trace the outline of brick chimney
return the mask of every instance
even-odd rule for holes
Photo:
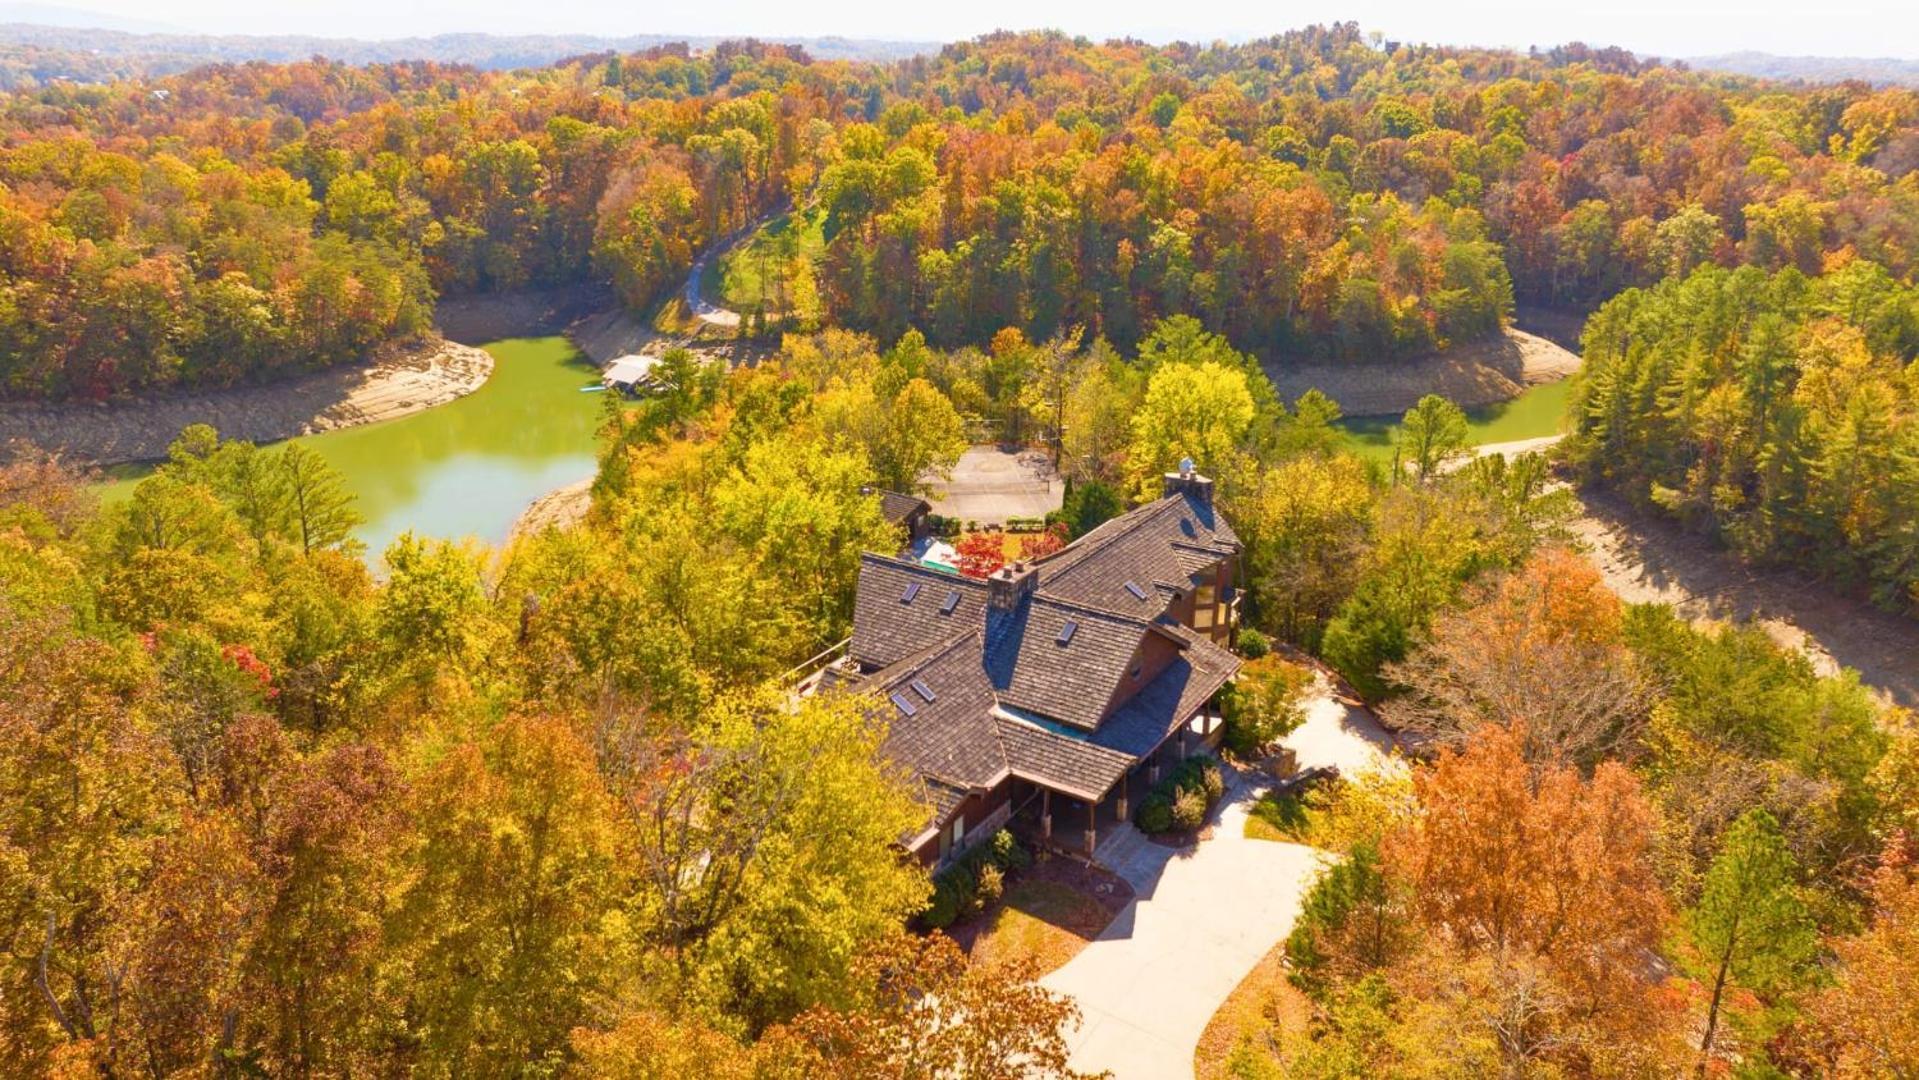
[[[1037,590],[1039,579],[1039,570],[1022,560],[1002,566],[988,578],[989,592],[988,603],[989,609],[1007,611],[1015,610],[1023,600]]]
[[[1191,495],[1196,501],[1209,508],[1213,506],[1214,480],[1198,473],[1191,458],[1183,458],[1179,464],[1179,471],[1163,474],[1163,495],[1168,496],[1179,494]]]

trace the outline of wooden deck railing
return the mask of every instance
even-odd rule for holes
[[[792,668],[781,677],[781,682],[787,685],[807,681],[846,654],[852,638],[848,636],[823,650]]]

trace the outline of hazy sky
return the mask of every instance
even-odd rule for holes
[[[1525,47],[1581,40],[1669,57],[1749,49],[1788,54],[1919,57],[1919,0],[1453,0],[1311,0],[1289,3],[1216,2],[1182,3],[1163,0],[715,0],[669,3],[658,0],[79,0],[63,0],[73,6],[202,31],[261,33],[287,32],[377,38],[459,31],[507,33],[661,33],[868,37],[949,40],[1001,28],[1053,27],[1095,38],[1130,35],[1152,40],[1246,38],[1312,23],[1350,19],[1400,40]]]

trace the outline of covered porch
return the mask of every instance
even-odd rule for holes
[[[1224,721],[1211,705],[1177,728],[1103,793],[1074,792],[1036,780],[1018,777],[1010,778],[1011,828],[1022,841],[1090,860],[1103,837],[1128,824],[1139,803],[1172,767],[1192,755],[1213,750],[1219,742]]]

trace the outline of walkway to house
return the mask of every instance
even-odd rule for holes
[[[1098,848],[1097,860],[1128,880],[1137,895],[1106,930],[1070,962],[1041,980],[1047,988],[1074,996],[1083,1012],[1081,1027],[1068,1035],[1074,1069],[1110,1070],[1115,1079],[1189,1077],[1198,1040],[1217,1008],[1263,956],[1289,932],[1321,856],[1309,847],[1244,838],[1244,825],[1250,806],[1272,781],[1260,774],[1229,770],[1227,792],[1215,814],[1212,837],[1186,849],[1171,849],[1148,841],[1130,825],[1114,831]],[[1322,676],[1311,700],[1307,723],[1287,740],[1304,767],[1331,763],[1350,773],[1378,760],[1390,741],[1366,711],[1341,705]]]

